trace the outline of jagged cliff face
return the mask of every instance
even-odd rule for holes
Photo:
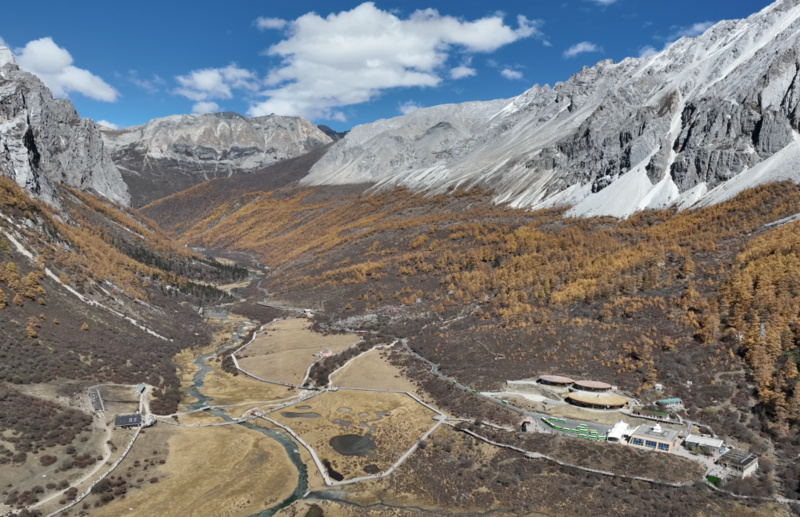
[[[117,202],[128,205],[130,199],[127,187],[119,172],[107,153],[100,133],[91,120],[81,119],[69,101],[53,98],[51,93],[37,77],[18,69],[10,50],[0,46],[0,174],[10,178],[35,196],[52,204],[57,204],[56,185],[64,184],[84,190],[91,189]]]
[[[626,216],[639,209],[675,204],[684,207],[720,201],[758,183],[789,178],[800,180],[800,113],[800,7],[797,0],[781,0],[744,20],[721,22],[696,39],[683,38],[655,56],[618,62],[603,61],[550,88],[536,86],[514,99],[426,108],[405,116],[356,127],[321,159],[303,181],[308,184],[337,184],[370,181],[383,185],[402,185],[418,190],[444,191],[450,186],[479,185],[494,189],[496,200],[526,207],[572,205],[571,214]]]
[[[177,115],[153,120],[144,125],[118,130],[102,130],[107,146],[131,188],[134,206],[139,206],[209,179],[228,176],[235,173],[256,171],[282,160],[296,157],[334,142],[331,138],[312,123],[298,117],[272,116],[249,118],[231,112],[190,115]]]

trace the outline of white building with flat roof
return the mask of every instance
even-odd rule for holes
[[[631,436],[629,444],[636,447],[667,452],[671,452],[678,444],[679,440],[678,431],[662,428],[660,424],[652,426],[646,424],[638,426]]]
[[[724,451],[724,441],[721,439],[705,436],[689,434],[684,440],[683,444],[685,448],[690,449],[698,448],[706,454],[722,454]]]

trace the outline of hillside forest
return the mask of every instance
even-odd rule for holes
[[[624,220],[602,217],[578,219],[565,217],[561,208],[532,212],[490,204],[490,193],[475,189],[427,197],[402,190],[356,193],[340,188],[290,188],[241,194],[226,189],[224,181],[214,180],[152,204],[141,210],[186,245],[246,251],[273,270],[268,287],[274,297],[314,307],[333,318],[346,318],[347,323],[408,339],[413,348],[448,373],[480,390],[498,389],[506,380],[555,373],[610,382],[639,396],[648,396],[657,381],[687,402],[689,415],[763,453],[774,446],[793,458],[800,450],[800,389],[795,389],[798,378],[798,315],[800,311],[800,222],[792,222],[800,201],[800,186],[787,182],[757,187],[719,205],[679,212],[674,209],[640,212]],[[800,474],[792,462],[780,462],[775,483],[782,493],[798,495]],[[201,206],[196,199],[214,200]]]

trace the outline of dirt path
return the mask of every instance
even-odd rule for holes
[[[83,484],[91,478],[105,466],[111,456],[111,449],[108,443],[112,436],[112,428],[103,424],[103,419],[96,416],[94,420],[97,427],[102,426],[104,434],[102,442],[102,452],[103,460],[96,462],[94,467],[80,478],[71,483],[71,486],[77,486]],[[37,508],[56,498],[63,496],[66,490],[51,493],[30,508]]]

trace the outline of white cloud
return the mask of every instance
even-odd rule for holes
[[[232,89],[255,91],[260,87],[254,72],[240,68],[235,63],[223,68],[211,68],[195,70],[184,76],[177,76],[176,79],[181,86],[172,91],[196,102],[205,101],[212,99],[229,99],[233,97]]]
[[[523,74],[520,72],[509,68],[505,68],[499,73],[505,78],[511,80],[519,80],[523,79]]]
[[[616,2],[618,0],[589,0],[595,3],[603,6],[607,6],[612,4]]]
[[[55,97],[67,97],[70,92],[76,92],[99,101],[114,102],[119,97],[119,92],[97,76],[86,70],[72,66],[73,58],[67,50],[59,46],[49,37],[31,41],[24,47],[16,51],[16,59],[20,68],[39,77],[52,92]]]
[[[220,111],[220,106],[216,102],[210,101],[201,101],[194,104],[192,108],[192,113],[212,113]]]
[[[689,26],[673,27],[673,32],[666,38],[670,43],[684,37],[689,37],[689,38],[697,36],[703,33],[716,23],[711,21],[695,23]]]
[[[406,115],[422,108],[422,106],[413,101],[410,100],[403,103],[398,106],[398,110],[401,114]]]
[[[648,45],[644,47],[642,47],[639,51],[639,56],[640,58],[644,58],[657,54],[659,51],[655,48],[652,46]]]
[[[269,72],[266,81],[268,89],[262,92],[267,99],[250,107],[248,114],[256,116],[275,113],[313,118],[344,117],[336,108],[372,100],[385,89],[403,87],[435,87],[441,83],[440,73],[451,71],[445,66],[452,53],[488,53],[520,39],[530,37],[543,38],[540,21],[518,16],[516,29],[505,24],[500,14],[472,21],[467,21],[444,15],[433,9],[418,10],[404,20],[390,12],[379,9],[370,1],[348,11],[331,14],[324,18],[314,13],[308,13],[288,23],[288,37],[268,49],[265,54],[281,58],[282,64]],[[463,63],[450,76],[468,73]]]
[[[110,129],[115,129],[113,130],[120,129],[118,125],[105,120],[100,120],[96,122],[96,124]]]
[[[467,66],[462,65],[451,69],[450,72],[450,77],[455,80],[468,77],[474,76],[478,73],[476,70]]]
[[[0,46],[2,46],[9,47],[9,46],[1,36],[0,38]]]
[[[151,79],[142,79],[136,70],[129,70],[128,74],[124,79],[133,84],[137,87],[149,93],[155,93],[160,90],[159,86],[165,85],[165,81],[155,73]]]
[[[256,27],[260,30],[279,30],[284,28],[288,25],[287,21],[282,19],[276,18],[262,17],[258,17],[255,21]]]
[[[562,55],[566,58],[571,58],[583,53],[598,52],[602,52],[602,48],[593,43],[587,41],[583,41],[569,47]]]

